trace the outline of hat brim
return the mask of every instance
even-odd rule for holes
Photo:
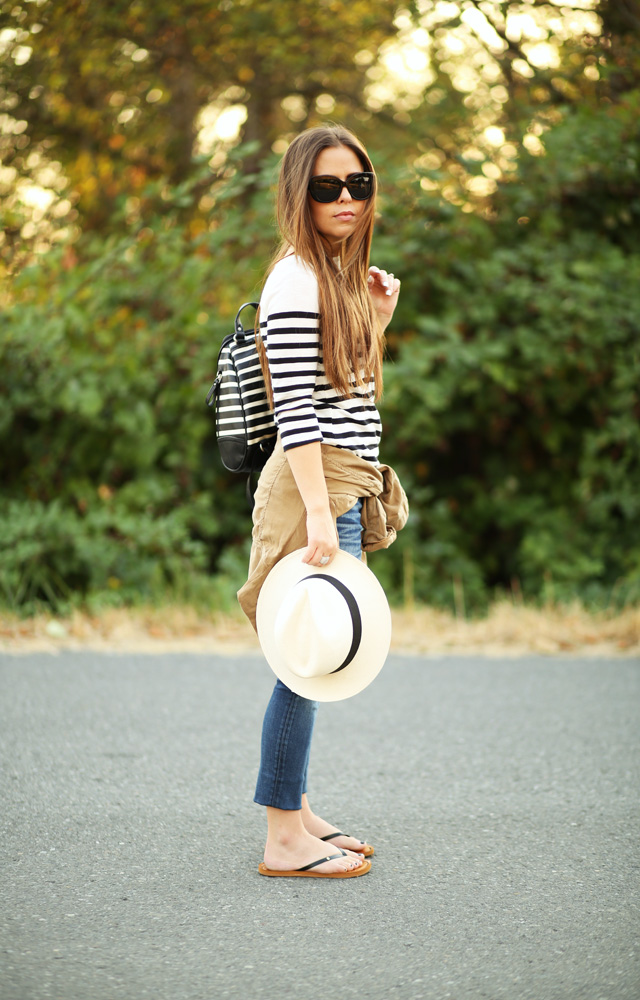
[[[338,551],[328,567],[317,568],[301,562],[305,548],[300,548],[286,556],[273,567],[261,588],[257,604],[257,630],[263,653],[276,676],[293,691],[304,698],[319,701],[335,701],[349,698],[363,690],[380,672],[389,652],[391,636],[391,614],[384,590],[371,570],[359,559],[343,551]],[[347,586],[356,599],[362,620],[362,638],[357,652],[347,667],[336,673],[312,677],[302,677],[292,672],[284,662],[275,637],[274,626],[283,598],[298,582],[314,573],[321,573],[333,576]]]

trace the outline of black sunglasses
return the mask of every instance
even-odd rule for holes
[[[309,193],[314,200],[320,203],[330,203],[338,200],[345,186],[353,200],[363,201],[368,199],[372,196],[374,189],[374,174],[370,172],[359,172],[348,175],[345,181],[331,175],[319,175],[310,178],[308,186]]]

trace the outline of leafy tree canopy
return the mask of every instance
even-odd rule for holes
[[[254,143],[241,169],[255,175],[272,149],[279,153],[294,132],[326,117],[344,121],[395,162],[415,162],[430,173],[423,182],[450,199],[485,207],[500,178],[508,175],[522,146],[534,154],[542,149],[541,135],[572,106],[603,100],[637,84],[637,64],[628,39],[637,27],[637,0],[620,3],[474,0],[390,2],[386,0],[284,0],[276,4],[268,0],[161,0],[153,5],[115,0],[0,0],[0,113],[2,121],[0,193],[4,192],[5,261],[25,239],[43,249],[57,229],[59,239],[89,229],[108,230],[137,214],[142,219],[162,207],[162,185],[197,180],[187,211],[206,216],[214,205],[209,192],[229,172],[228,151],[237,143]]]

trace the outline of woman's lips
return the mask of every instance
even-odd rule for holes
[[[355,213],[349,211],[345,211],[334,216],[335,218],[345,220],[349,220],[355,217]]]

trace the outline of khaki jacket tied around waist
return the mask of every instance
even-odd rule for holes
[[[239,604],[256,629],[256,604],[261,587],[272,567],[287,554],[307,545],[306,510],[279,438],[277,445],[262,472],[255,495],[252,541],[248,579],[238,594]],[[359,498],[363,498],[361,521],[363,526],[362,545],[364,553],[388,547],[395,540],[397,532],[403,528],[408,518],[408,501],[399,479],[392,468],[385,465],[375,466],[348,450],[322,444],[321,452],[331,511],[334,521],[353,506]]]

